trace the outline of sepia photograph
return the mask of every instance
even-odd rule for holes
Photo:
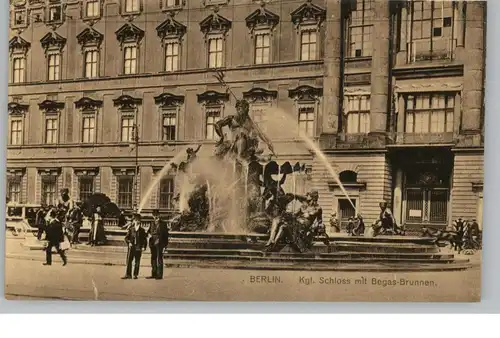
[[[9,40],[6,174],[5,299],[13,301],[27,300],[132,301],[477,302],[481,300],[486,49],[486,1],[380,0],[10,0]]]

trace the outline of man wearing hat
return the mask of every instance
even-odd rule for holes
[[[128,229],[127,233],[125,237],[125,241],[128,247],[127,254],[127,258],[126,275],[122,279],[132,279],[132,263],[134,263],[133,279],[137,279],[139,274],[141,255],[142,257],[142,251],[146,249],[147,245],[147,235],[145,230],[141,226],[141,215],[138,213],[134,213],[133,218],[132,225]]]
[[[152,273],[150,277],[146,277],[149,279],[163,279],[163,252],[168,243],[169,235],[168,228],[166,224],[161,220],[159,210],[155,209],[153,212],[153,222],[146,233],[150,236],[149,241],[149,245],[151,252],[151,259]]]

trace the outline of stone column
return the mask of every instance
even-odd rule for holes
[[[373,31],[372,36],[376,37],[373,47],[371,73],[371,96],[370,127],[370,133],[386,133],[387,115],[389,111],[388,102],[389,61],[390,62],[389,46],[390,32],[390,16],[389,1],[385,0],[374,0],[373,5],[374,14],[373,23]]]
[[[326,2],[326,17],[325,24],[324,71],[323,94],[323,106],[322,119],[321,123],[322,127],[321,134],[336,134],[338,131],[338,123],[340,103],[339,92],[340,94],[341,79],[342,75],[340,71],[342,59],[341,58],[341,49],[342,13],[340,0],[331,0]]]
[[[465,48],[467,51],[467,56],[464,61],[464,76],[462,116],[462,130],[468,133],[479,133],[481,128],[480,123],[483,104],[484,76],[484,64],[485,48],[484,44],[485,30],[485,12],[486,1],[472,1],[467,3],[466,14],[466,25]]]
[[[398,225],[402,225],[402,206],[403,192],[402,194],[403,186],[403,173],[401,168],[397,168],[399,169],[396,169],[395,181],[395,185],[393,193],[394,198],[393,205],[393,214],[395,218]]]

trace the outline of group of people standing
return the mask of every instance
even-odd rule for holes
[[[141,225],[141,215],[138,213],[134,213],[131,222],[126,226],[127,230],[125,241],[127,245],[126,274],[122,279],[138,279],[142,254],[147,248],[149,243],[151,254],[151,264],[152,270],[151,275],[146,279],[163,279],[163,253],[168,244],[169,238],[169,229],[167,224],[160,216],[159,210],[153,210],[153,221],[146,231]]]

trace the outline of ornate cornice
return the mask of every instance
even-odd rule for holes
[[[207,91],[201,94],[197,94],[198,99],[198,103],[203,103],[207,105],[218,105],[222,104],[227,101],[229,101],[229,94],[227,93],[223,93],[211,90],[212,91]]]
[[[145,32],[133,24],[131,23],[126,23],[120,28],[115,32],[117,38],[119,42],[123,45],[123,43],[128,42],[133,42],[138,43],[141,41],[145,34]]]
[[[156,104],[163,108],[166,107],[173,107],[178,106],[184,103],[184,96],[177,95],[169,93],[163,93],[153,98],[155,99],[155,104]]]
[[[53,48],[58,49],[59,51],[63,49],[66,43],[67,39],[61,36],[55,32],[48,32],[41,40],[39,40],[46,53],[48,49]]]
[[[39,108],[47,112],[50,111],[58,111],[63,109],[65,105],[64,102],[59,102],[51,100],[45,100],[41,103],[39,103]]]
[[[290,89],[289,92],[289,97],[298,100],[310,100],[314,101],[316,100],[323,95],[323,89],[321,88],[317,88],[310,86],[306,85],[302,85],[294,89]]]
[[[232,22],[229,20],[218,14],[218,10],[215,9],[213,14],[210,15],[202,21],[200,23],[200,29],[205,35],[212,32],[221,33],[226,34],[232,26]]]
[[[100,100],[95,100],[91,98],[87,97],[83,97],[78,100],[79,101],[74,102],[76,108],[83,110],[95,110],[98,108],[102,107],[104,101]]]
[[[272,30],[279,22],[280,19],[279,16],[270,11],[266,9],[263,3],[260,8],[256,10],[245,19],[247,27],[252,31],[260,27],[264,28],[268,28]]]
[[[158,26],[156,28],[158,36],[163,40],[164,39],[168,37],[182,38],[182,36],[186,33],[187,27],[175,20],[171,14],[165,21]]]
[[[250,91],[243,92],[243,98],[251,102],[267,102],[273,99],[277,99],[278,92],[276,91],[268,90],[258,87],[248,90]]]
[[[27,113],[29,109],[29,105],[25,104],[21,104],[17,102],[11,102],[9,103],[8,104],[8,111],[9,115],[23,115]]]
[[[31,44],[19,36],[14,36],[9,42],[9,50],[11,54],[11,55],[16,52],[19,52],[25,54],[27,53],[31,46]]]
[[[121,96],[115,99],[113,99],[114,105],[120,107],[120,109],[125,110],[134,110],[136,109],[138,105],[142,104],[143,99],[139,98],[135,98],[129,95],[121,95]]]
[[[312,3],[311,0],[307,0],[307,2],[302,5],[291,13],[291,20],[295,25],[312,24],[320,25],[324,21],[326,17],[326,10]]]
[[[97,176],[99,172],[99,167],[80,167],[78,168],[73,168],[75,175],[80,176]]]
[[[93,28],[88,27],[84,30],[77,36],[77,40],[79,44],[83,47],[84,46],[94,45],[98,47],[100,46],[104,38],[103,34],[102,34]]]

